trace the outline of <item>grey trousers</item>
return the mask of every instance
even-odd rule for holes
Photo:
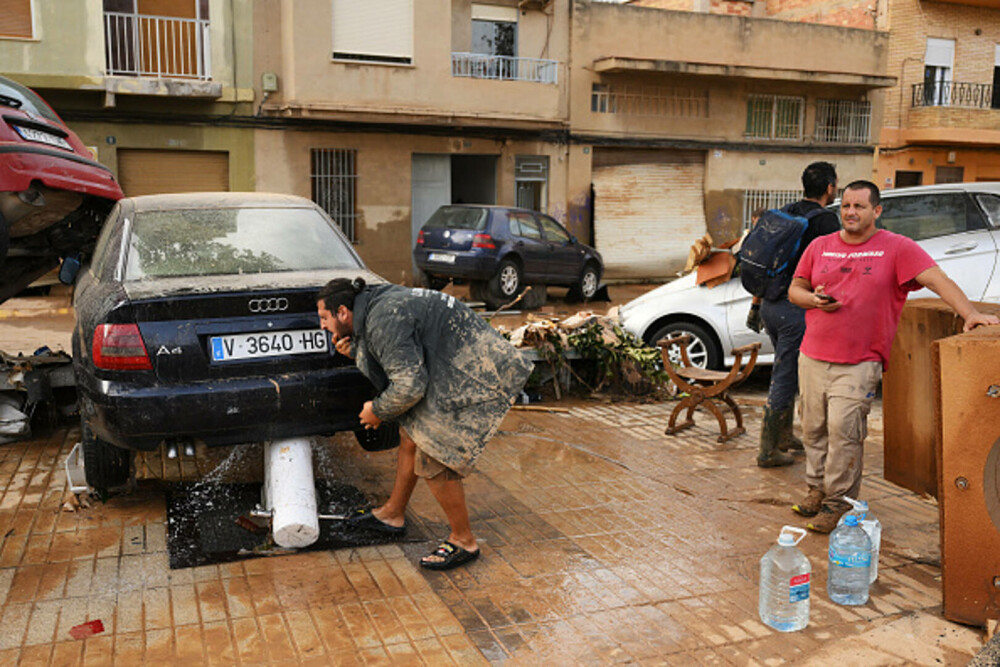
[[[802,422],[806,460],[806,481],[809,486],[823,490],[827,496],[823,504],[835,511],[850,508],[843,497],[848,496],[856,499],[860,490],[863,468],[863,443],[867,433],[867,418],[882,375],[881,362],[872,361],[855,364],[836,364],[814,360],[804,354],[799,356],[799,378],[802,390]]]

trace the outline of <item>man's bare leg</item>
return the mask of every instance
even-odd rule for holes
[[[444,511],[451,529],[448,541],[472,553],[478,550],[478,545],[472,533],[468,512],[465,500],[463,483],[461,478],[454,478],[448,479],[447,473],[443,473],[427,480],[430,490]],[[442,560],[435,556],[431,556],[424,559],[430,561]]]
[[[400,443],[397,453],[397,464],[395,481],[390,496],[383,505],[373,510],[372,514],[379,520],[388,525],[400,527],[405,524],[405,511],[416,485],[417,477],[414,472],[414,464],[416,453],[416,445],[404,429],[400,429]]]

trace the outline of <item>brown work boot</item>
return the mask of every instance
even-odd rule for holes
[[[836,527],[841,517],[848,509],[841,509],[837,510],[831,509],[828,505],[824,505],[818,513],[806,526],[807,529],[819,533],[827,534],[833,531]]]
[[[757,466],[764,468],[786,466],[794,463],[794,458],[790,455],[783,452],[779,449],[779,431],[778,426],[780,414],[765,407],[762,426],[759,452],[757,458]]]
[[[791,450],[798,451],[804,451],[804,446],[801,440],[794,435],[793,427],[794,417],[794,406],[785,410],[777,413],[777,419],[778,447],[783,453]]]
[[[792,510],[798,514],[805,517],[813,517],[817,515],[823,506],[823,502],[825,498],[825,493],[820,489],[816,487],[810,487],[808,494],[803,501],[792,506]]]

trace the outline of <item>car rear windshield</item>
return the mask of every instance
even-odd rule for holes
[[[361,268],[361,264],[343,236],[333,229],[326,219],[316,211],[306,208],[231,208],[137,212],[131,225],[125,274],[125,281],[164,277],[230,275]]]
[[[441,228],[470,230],[479,231],[485,229],[489,212],[487,209],[460,207],[441,206],[429,219],[423,227],[430,228]]]
[[[63,124],[60,119],[42,99],[29,89],[8,79],[0,77],[0,106],[6,106],[19,109],[35,116],[40,116],[56,123]]]

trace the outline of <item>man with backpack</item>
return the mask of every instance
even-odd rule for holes
[[[766,211],[758,222],[761,227],[758,237],[784,247],[768,247],[760,249],[771,269],[766,276],[750,284],[751,269],[761,267],[752,265],[754,250],[751,237],[746,240],[740,252],[744,272],[743,283],[755,295],[745,324],[758,333],[765,327],[774,347],[774,360],[761,434],[757,465],[761,467],[775,467],[793,464],[794,458],[786,452],[790,449],[802,450],[802,444],[793,434],[794,403],[798,388],[798,354],[805,330],[805,311],[788,301],[788,290],[796,265],[807,247],[815,238],[840,231],[840,223],[836,214],[825,209],[837,197],[837,176],[834,166],[827,162],[816,162],[809,165],[801,175],[805,198],[778,211]],[[765,228],[779,230],[770,237],[763,235]]]

